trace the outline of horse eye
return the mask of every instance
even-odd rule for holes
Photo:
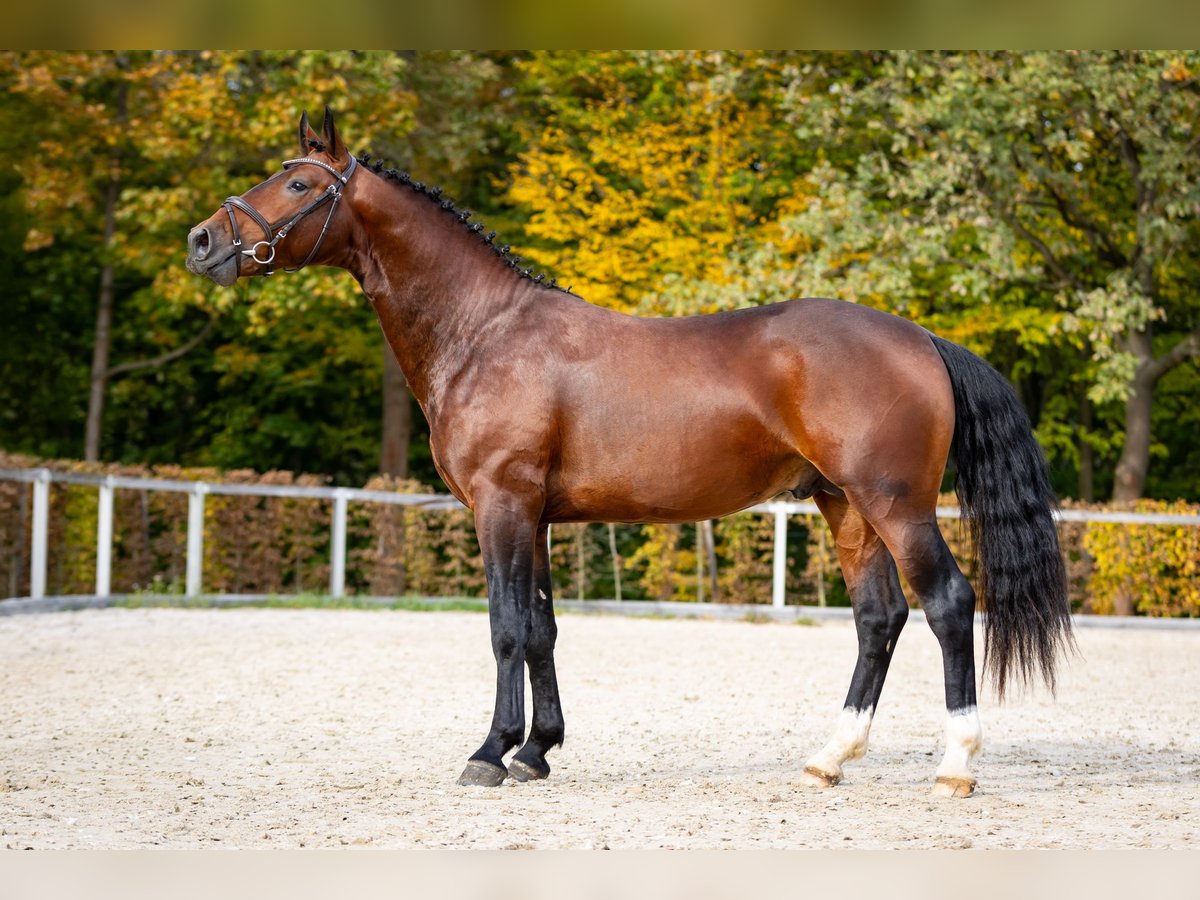
[[[296,180],[289,184],[289,189],[290,189],[296,192],[302,192],[308,189],[307,185],[300,181]]]

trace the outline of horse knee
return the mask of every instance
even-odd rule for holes
[[[552,658],[558,632],[556,623],[551,619],[544,621],[535,621],[532,626],[527,643],[526,652],[527,659],[536,662],[546,659]]]
[[[526,630],[518,627],[495,629],[492,636],[492,644],[494,655],[497,661],[509,661],[518,657],[522,657],[527,653],[528,643],[528,636]]]

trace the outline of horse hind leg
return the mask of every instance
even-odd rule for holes
[[[867,749],[870,728],[897,639],[908,617],[908,607],[898,580],[896,566],[889,551],[872,527],[844,498],[820,493],[814,498],[833,531],[839,558],[851,597],[859,644],[857,661],[841,716],[832,737],[819,752],[809,759],[801,776],[802,783],[814,787],[828,787],[840,783],[845,762],[863,757]]]
[[[971,761],[982,747],[982,734],[977,709],[974,655],[974,623],[975,595],[948,548],[932,513],[923,518],[900,511],[874,524],[900,563],[903,575],[916,594],[942,650],[947,714],[945,754],[935,773],[934,795],[945,797],[968,797],[975,791],[976,780],[971,770]]]

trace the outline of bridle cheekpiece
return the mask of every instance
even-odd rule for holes
[[[297,223],[324,204],[330,201],[330,208],[320,234],[305,259],[297,266],[283,269],[288,272],[298,271],[308,265],[319,250],[341,197],[343,189],[358,166],[357,160],[351,155],[349,164],[343,172],[339,172],[332,166],[322,161],[305,157],[287,160],[282,163],[284,170],[303,164],[316,165],[326,170],[336,178],[321,195],[306,205],[275,230],[268,220],[249,203],[240,196],[231,196],[221,204],[229,216],[233,237],[233,244],[238,254],[238,273],[240,276],[241,256],[247,256],[266,269],[264,274],[271,275],[274,271],[273,262],[277,246]],[[234,213],[235,209],[244,213],[262,229],[266,237],[247,249],[241,249],[243,243]],[[259,257],[260,247],[266,247],[268,252],[265,259]]]

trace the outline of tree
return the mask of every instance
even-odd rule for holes
[[[1017,301],[1013,309],[1037,310],[1030,323],[1042,331],[1025,338],[1085,349],[1090,361],[1087,403],[1124,402],[1124,439],[1112,496],[1132,500],[1144,492],[1150,449],[1154,388],[1166,373],[1200,353],[1200,326],[1192,287],[1200,265],[1196,239],[1200,208],[1200,78],[1200,55],[1159,53],[897,54],[881,58],[874,76],[862,82],[842,81],[819,103],[791,102],[791,118],[801,136],[822,132],[833,142],[861,122],[876,138],[851,166],[821,165],[812,173],[822,199],[786,224],[827,256],[858,250],[871,259],[829,272],[841,286],[885,285],[897,305],[926,302],[940,284],[979,312],[1003,296]]]
[[[236,295],[218,293],[182,271],[180,242],[188,227],[219,198],[244,190],[278,165],[278,152],[300,111],[280,105],[279,96],[302,98],[305,91],[315,92],[314,101],[347,106],[346,123],[360,139],[411,126],[412,95],[395,88],[402,62],[394,54],[316,53],[71,53],[27,52],[0,55],[0,74],[12,101],[24,104],[25,140],[34,149],[20,164],[32,224],[24,242],[28,251],[54,257],[58,247],[91,243],[98,261],[95,326],[84,456],[95,460],[101,453],[103,411],[111,380],[118,375],[154,369],[176,361],[208,335],[211,318],[237,302]],[[332,294],[343,303],[355,303],[359,295],[353,283],[324,276],[324,283],[279,280],[256,297],[261,304],[293,308]],[[145,357],[114,365],[109,362],[113,344],[130,344]]]

